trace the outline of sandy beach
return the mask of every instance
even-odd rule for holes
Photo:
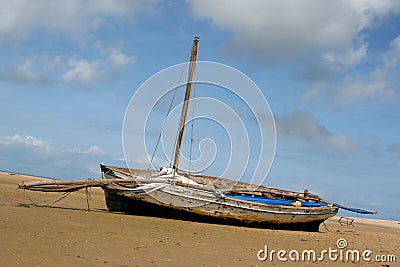
[[[1,236],[0,251],[0,266],[103,266],[279,266],[400,266],[400,222],[356,218],[351,225],[341,225],[336,216],[321,226],[319,232],[309,232],[263,229],[211,224],[151,217],[137,216],[107,212],[102,189],[95,189],[74,193],[57,202],[63,195],[59,193],[46,193],[17,190],[18,183],[32,181],[39,178],[3,172],[0,176],[0,232]],[[321,251],[330,249],[338,251],[336,260],[331,260],[326,252],[323,260],[315,262],[305,260],[297,262],[290,259],[289,254],[293,249],[301,253],[306,250],[313,250],[319,255]],[[359,260],[340,258],[341,250],[344,256],[348,250],[357,250],[361,254],[367,250],[372,252]],[[269,257],[271,250],[288,252],[281,255],[286,262],[279,259],[276,253]],[[395,258],[396,262],[378,262],[376,256],[391,261]],[[345,247],[338,248],[337,242],[340,238]],[[295,258],[296,254],[293,251],[290,255]],[[88,192],[91,196],[87,202]]]

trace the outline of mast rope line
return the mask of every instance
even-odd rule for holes
[[[191,131],[190,144],[189,161],[189,173],[191,173],[192,154],[192,148],[194,140],[193,135],[194,137],[194,126],[195,110],[196,92],[196,83],[194,83],[193,86],[193,96],[192,100],[193,100],[191,116]]]
[[[161,139],[162,133],[164,129],[167,118],[169,115],[171,111],[175,98],[177,93],[178,87],[175,87],[173,96],[166,115],[163,122],[158,138],[156,145],[152,154],[152,155],[151,159],[149,163],[148,170],[150,170],[153,161],[160,141]],[[182,68],[181,75],[180,74],[179,85],[182,80],[183,75],[184,71],[184,68]],[[190,56],[190,52],[187,57],[185,63],[186,61],[187,63]],[[176,137],[175,139],[174,148],[176,145]],[[171,166],[172,159],[170,162],[170,168]],[[172,157],[171,160],[174,156],[174,154],[172,154]]]

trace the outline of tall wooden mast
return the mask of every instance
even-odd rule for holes
[[[181,149],[185,128],[186,121],[188,110],[191,93],[191,90],[193,78],[196,67],[197,56],[198,48],[199,37],[195,37],[193,43],[190,60],[189,70],[184,101],[183,107],[182,109],[180,122],[179,127],[179,132],[175,150],[173,166],[174,174],[178,169],[179,162],[180,158]]]

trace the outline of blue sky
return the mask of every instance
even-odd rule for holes
[[[18,1],[0,1],[0,122],[0,169],[37,175],[66,179],[99,177],[99,162],[123,166],[122,128],[125,111],[136,89],[151,76],[167,67],[186,61],[194,36],[200,36],[199,60],[220,62],[231,66],[244,73],[256,83],[268,101],[276,122],[277,136],[275,159],[265,185],[301,191],[305,188],[335,202],[377,210],[377,218],[400,220],[399,190],[400,156],[399,124],[400,106],[399,72],[400,68],[400,3],[396,1],[121,1]],[[224,99],[224,94],[198,85],[197,91],[203,96],[217,95]],[[134,167],[144,167],[143,158],[139,157],[131,161]],[[235,107],[240,107],[241,103],[226,94]],[[154,144],[155,133],[149,136],[149,143]],[[204,132],[199,131],[199,139],[208,137]],[[221,154],[225,150],[220,148],[216,153]]]

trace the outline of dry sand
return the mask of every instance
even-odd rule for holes
[[[128,215],[107,212],[102,189],[92,189],[89,202],[91,211],[87,211],[87,200],[85,191],[74,193],[54,204],[61,194],[46,193],[17,190],[17,183],[37,179],[22,175],[6,173],[0,173],[0,239],[0,266],[104,266],[108,265],[115,266],[400,266],[400,223],[377,220],[355,219],[353,226],[340,225],[337,218],[327,221],[326,228],[322,225],[319,232],[313,233],[308,232],[262,229],[210,224],[159,218]],[[362,259],[358,262],[330,261],[327,253],[323,262],[292,262],[286,254],[287,262],[280,262],[274,253],[273,260],[259,261],[256,255],[267,245],[269,250],[299,251],[300,255],[305,250],[313,250],[319,253],[323,250],[338,249],[336,243],[339,238],[344,238],[347,242],[347,248],[341,249],[345,254],[347,250],[372,251],[371,260],[377,255],[395,255],[397,262],[367,262]],[[43,206],[31,206],[32,201]]]

